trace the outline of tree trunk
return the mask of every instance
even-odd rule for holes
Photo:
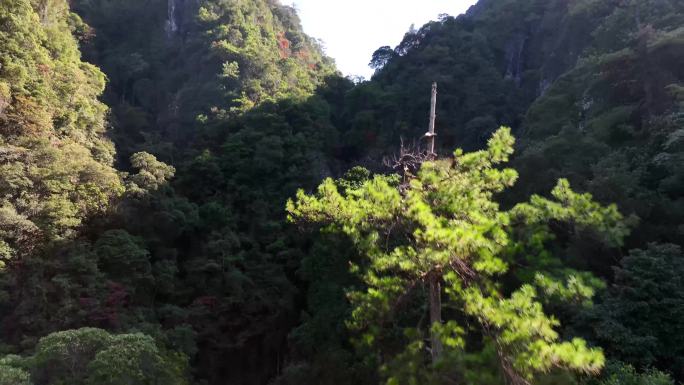
[[[441,286],[439,280],[439,275],[432,273],[429,278],[429,300],[430,324],[432,328],[437,323],[441,324]],[[431,330],[431,350],[433,363],[439,359],[443,349],[442,343],[438,336],[433,332]]]
[[[433,82],[432,86],[431,97],[431,103],[430,114],[429,127],[427,135],[428,142],[428,146],[427,150],[428,156],[435,157],[436,159],[435,148],[435,130],[436,110],[437,88],[437,83]]]

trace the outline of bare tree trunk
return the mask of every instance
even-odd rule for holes
[[[435,156],[435,131],[436,109],[437,87],[437,83],[433,82],[432,86],[431,97],[431,104],[430,113],[429,128],[426,134],[428,141],[428,149],[427,147],[428,156]]]
[[[429,301],[430,323],[431,327],[437,323],[441,324],[441,287],[438,274],[432,273],[429,278]],[[443,350],[442,342],[438,336],[433,332],[431,332],[431,350],[433,363],[438,360]]]

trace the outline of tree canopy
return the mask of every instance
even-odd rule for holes
[[[684,3],[678,0],[481,0],[461,16],[442,15],[423,26],[411,27],[397,47],[382,46],[368,59],[375,72],[371,80],[343,78],[319,41],[304,33],[295,8],[274,0],[0,0],[0,384],[139,384],[246,385],[422,383],[496,385],[518,383],[566,385],[669,384],[684,381],[681,345],[681,249],[684,245],[682,160]],[[422,142],[432,81],[438,83],[436,152],[454,157],[429,160]]]
[[[553,201],[535,195],[529,203],[517,205],[508,211],[502,211],[492,197],[515,183],[518,174],[512,169],[497,169],[497,165],[508,160],[513,151],[513,139],[508,128],[502,128],[493,135],[486,150],[470,153],[457,150],[453,159],[423,163],[415,177],[409,176],[401,185],[395,176],[376,176],[355,188],[347,188],[341,194],[333,179],[327,179],[312,197],[300,190],[296,200],[288,202],[288,211],[292,220],[328,224],[349,238],[363,258],[351,269],[360,273],[365,289],[349,292],[353,309],[350,327],[361,330],[360,340],[368,344],[391,344],[392,333],[385,330],[387,324],[398,327],[394,314],[403,311],[397,308],[428,284],[430,322],[427,327],[433,335],[431,348],[434,364],[440,364],[444,354],[466,350],[466,335],[475,331],[495,346],[502,370],[509,383],[527,383],[538,372],[545,373],[558,366],[587,373],[597,373],[603,365],[604,358],[600,350],[589,348],[581,338],[562,343],[557,332],[558,320],[545,314],[538,299],[539,294],[532,284],[523,282],[518,288],[503,287],[503,277],[525,254],[518,251],[540,246],[531,243],[551,239],[548,222],[554,221],[567,222],[579,228],[596,230],[617,246],[627,231],[615,206],[602,207],[592,201],[591,196],[574,193],[562,179],[552,193]],[[409,340],[406,350],[398,355],[400,360],[420,353],[423,343],[420,327],[416,333],[404,332]],[[431,381],[408,370],[409,379],[400,380],[391,372],[388,384]],[[575,287],[568,290],[572,295],[583,295],[581,276],[569,275]],[[454,310],[453,319],[441,322],[442,307]],[[445,304],[441,299],[440,282],[444,284]],[[477,322],[479,327],[466,324],[467,318]],[[538,269],[537,275],[557,273]]]

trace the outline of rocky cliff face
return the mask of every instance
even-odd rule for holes
[[[185,12],[186,0],[168,0],[168,4],[167,8],[168,16],[166,23],[166,28],[165,28],[167,35],[169,38],[174,36],[181,32],[184,19]]]

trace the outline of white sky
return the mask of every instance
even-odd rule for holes
[[[437,19],[439,14],[446,13],[454,16],[464,12],[477,0],[283,0],[283,3],[293,3],[297,9],[305,32],[309,35],[323,40],[327,54],[335,59],[338,68],[346,75],[360,75],[369,79],[373,71],[367,66],[374,51],[381,46],[388,45],[394,48],[401,40],[412,24],[419,28],[428,21]]]

